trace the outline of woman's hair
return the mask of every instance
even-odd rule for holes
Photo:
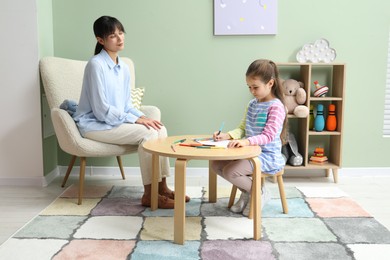
[[[248,68],[246,73],[246,77],[258,77],[265,85],[272,79],[274,79],[274,84],[271,90],[273,95],[281,101],[284,106],[285,104],[285,100],[283,91],[281,83],[279,79],[279,73],[278,69],[276,65],[273,61],[264,59],[258,59],[251,63]],[[287,123],[287,109],[286,112],[286,116],[283,124],[283,128],[282,132],[280,136],[283,144],[287,143],[288,124]]]
[[[95,36],[104,39],[108,36],[116,31],[117,28],[120,31],[125,32],[124,28],[121,22],[115,18],[114,17],[106,16],[102,16],[96,20],[93,25],[93,29]],[[98,54],[103,49],[103,45],[101,45],[98,41],[96,44],[94,55]]]

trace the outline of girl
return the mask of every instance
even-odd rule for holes
[[[261,145],[262,152],[259,156],[261,163],[261,171],[270,174],[274,174],[281,170],[286,164],[281,152],[282,142],[281,137],[285,141],[286,129],[286,112],[284,104],[284,98],[279,79],[278,70],[276,64],[269,60],[255,60],[248,68],[246,74],[246,80],[249,90],[254,97],[247,106],[245,116],[238,128],[227,133],[221,133],[215,132],[213,136],[216,141],[234,139],[227,144],[229,148],[246,146],[251,145]],[[231,211],[237,213],[242,212],[246,217],[249,214],[252,180],[250,176],[254,170],[249,160],[236,160],[234,161],[212,161],[212,167],[215,172],[236,186],[241,190],[241,195],[239,200],[231,207]],[[262,207],[269,198],[263,186],[262,189]]]
[[[148,140],[167,136],[167,130],[158,119],[159,112],[155,111],[148,117],[141,111],[133,107],[130,95],[130,74],[128,66],[118,57],[118,52],[124,49],[124,36],[125,30],[122,24],[115,17],[103,16],[94,21],[93,29],[97,40],[94,56],[89,60],[85,69],[80,101],[74,117],[81,134],[86,138],[102,142],[123,145],[138,145],[138,152],[144,190],[142,205],[149,207],[151,202],[151,183],[152,163],[151,154],[144,151],[142,144]],[[159,188],[158,208],[174,208],[174,192],[169,189],[166,183],[166,178],[169,174],[169,162],[167,158],[161,158],[161,172]],[[186,201],[190,200],[186,196]]]

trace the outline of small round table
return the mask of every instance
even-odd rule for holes
[[[175,145],[174,143],[179,140],[186,139],[184,143],[194,143],[193,139],[210,137],[210,135],[182,135],[146,141],[143,145],[144,149],[148,152],[152,154],[153,167],[152,176],[152,184],[151,211],[156,210],[158,206],[158,184],[160,172],[159,165],[159,156],[176,158],[175,167],[175,194],[174,217],[174,242],[178,244],[184,244],[185,240],[185,207],[186,173],[186,165],[189,160],[230,160],[247,159],[252,162],[254,170],[253,174],[252,195],[253,215],[254,222],[253,231],[255,240],[260,239],[261,235],[261,174],[260,163],[258,156],[261,152],[260,146],[249,146],[238,148],[214,149],[202,149],[191,147]],[[217,176],[209,166],[209,202],[216,202],[217,196],[216,197]]]

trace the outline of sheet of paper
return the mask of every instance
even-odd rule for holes
[[[198,140],[196,141],[204,145],[209,145],[214,146],[227,148],[227,146],[230,141],[231,140],[215,141],[211,139],[212,140]]]

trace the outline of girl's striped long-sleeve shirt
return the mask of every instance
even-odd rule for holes
[[[277,172],[284,167],[285,162],[281,152],[282,143],[280,137],[281,132],[283,128],[283,124],[286,114],[285,107],[279,99],[275,99],[265,102],[260,102],[254,99],[249,102],[246,111],[245,116],[238,128],[232,131],[228,132],[233,139],[247,138],[251,145],[261,145],[262,152],[259,157],[262,164],[262,171],[272,174]]]

